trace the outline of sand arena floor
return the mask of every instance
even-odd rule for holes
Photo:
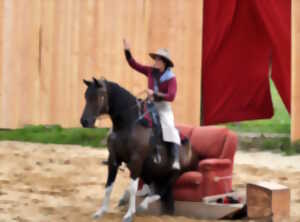
[[[108,169],[100,163],[107,158],[107,151],[66,145],[48,145],[14,142],[0,142],[0,222],[8,222],[12,221],[27,222],[87,222],[93,221],[91,216],[98,208],[104,195],[104,186]],[[271,180],[288,186],[291,190],[292,198],[291,213],[292,217],[290,221],[300,221],[300,156],[287,157],[266,152],[247,152],[237,151],[236,158],[234,184],[234,189],[244,190],[246,182],[253,182],[263,180]],[[116,207],[119,198],[129,183],[128,170],[121,170],[118,175],[112,196],[110,212],[99,221],[121,221],[125,211]],[[176,217],[164,216],[160,217],[148,216],[136,216],[134,222],[168,222],[181,221],[185,222],[200,221],[183,217]]]

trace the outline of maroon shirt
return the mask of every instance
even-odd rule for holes
[[[135,59],[131,56],[127,57],[126,55],[127,61],[132,68],[148,77],[148,87],[149,89],[154,90],[154,78],[152,72],[153,74],[153,67],[147,66],[142,65],[136,62]],[[177,87],[176,77],[174,75],[174,77],[168,80],[161,83],[159,83],[159,92],[164,93],[166,97],[162,98],[166,101],[170,101],[170,102],[174,100],[176,95]]]

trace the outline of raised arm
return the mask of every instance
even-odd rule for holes
[[[137,71],[146,75],[146,76],[151,72],[152,68],[150,66],[146,66],[142,65],[135,61],[135,60],[132,56],[131,51],[130,53],[130,48],[126,40],[124,38],[123,43],[124,43],[125,55],[127,61],[130,66]]]

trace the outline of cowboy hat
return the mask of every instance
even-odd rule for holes
[[[149,53],[149,54],[152,59],[156,59],[154,58],[159,57],[166,61],[170,67],[174,67],[174,65],[171,59],[170,58],[169,51],[166,49],[158,49],[156,53]]]

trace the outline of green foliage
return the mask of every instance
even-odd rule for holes
[[[10,140],[19,141],[34,142],[43,143],[66,144],[75,144],[85,146],[102,147],[106,145],[101,143],[106,137],[108,130],[103,128],[99,129],[95,128],[94,129],[76,128],[67,128],[65,129],[57,125],[49,126],[41,126],[43,125],[35,126],[29,125],[21,129],[11,130],[0,130],[0,140]]]
[[[267,150],[269,151],[282,153],[286,155],[290,155],[299,154],[300,152],[300,141],[293,143],[290,142],[290,137],[277,137],[267,138],[263,136],[259,137],[257,137],[252,139],[244,140],[246,139],[241,139],[239,140],[240,146],[242,149],[248,150],[251,148],[257,148],[261,150]]]

